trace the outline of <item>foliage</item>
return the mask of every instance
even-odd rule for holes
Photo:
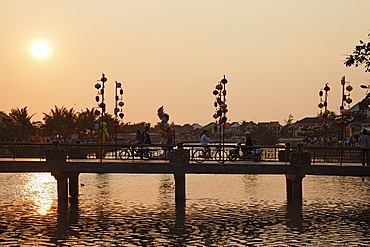
[[[258,126],[253,127],[252,132],[252,137],[258,142],[255,144],[262,145],[276,145],[278,142],[278,138],[277,134],[266,126],[260,125],[256,125]]]
[[[90,111],[87,107],[86,110],[82,110],[81,112],[76,113],[76,118],[75,123],[76,131],[79,136],[80,141],[81,140],[92,139],[95,128],[95,124],[97,120],[97,118],[95,114],[94,115],[95,108],[92,108]]]
[[[286,125],[288,125],[288,126],[292,124],[294,119],[293,116],[294,115],[289,114],[287,121],[285,118],[284,120]]]
[[[16,108],[11,109],[9,116],[13,118],[13,122],[9,125],[7,127],[9,135],[15,139],[17,141],[30,141],[31,136],[36,133],[36,129],[35,124],[31,122],[32,117],[36,114],[28,115],[28,112],[27,107],[25,107],[20,109],[18,108],[14,109]]]
[[[75,123],[76,117],[76,113],[72,107],[69,111],[63,106],[59,108],[55,104],[55,108],[51,110],[49,114],[44,113],[44,119],[43,117],[44,122],[43,129],[44,134],[51,137],[51,139],[58,138],[66,139],[70,139],[71,135],[75,133],[76,127]]]
[[[370,72],[370,42],[366,43],[361,40],[358,42],[361,44],[356,45],[354,49],[352,54],[351,54],[346,58],[345,63],[344,63],[346,67],[354,66],[357,67],[360,65],[364,64],[365,66],[365,72]],[[370,36],[370,33],[367,35]]]

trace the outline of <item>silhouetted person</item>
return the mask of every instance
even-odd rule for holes
[[[149,132],[149,127],[147,126],[145,126],[145,129],[142,133],[143,142],[144,144],[148,144],[148,145],[152,144],[149,133],[148,130]]]
[[[368,165],[370,164],[369,160],[370,156],[369,157],[370,151],[370,137],[367,133],[367,129],[363,129],[362,134],[359,139],[358,141],[361,147],[362,153],[362,165],[365,166],[365,164]]]
[[[250,131],[246,131],[245,134],[246,136],[245,145],[246,146],[242,147],[243,156],[246,156],[248,153],[248,151],[253,150],[254,142],[253,144],[253,139],[252,139]]]

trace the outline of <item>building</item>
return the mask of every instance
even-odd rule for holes
[[[321,129],[323,127],[324,121],[323,119],[319,119],[318,117],[306,117],[300,120],[299,120],[293,124],[293,134],[292,132],[293,137],[299,137],[306,136],[308,132],[315,130]],[[334,120],[330,118],[327,118],[326,121],[327,124],[334,122]]]
[[[3,112],[0,111],[0,126],[7,122],[13,121],[12,120],[12,118]]]

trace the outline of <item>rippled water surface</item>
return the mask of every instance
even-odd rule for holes
[[[0,203],[0,246],[370,246],[370,183],[367,178],[343,177],[306,176],[303,181],[303,206],[296,202],[287,202],[285,191],[285,177],[281,175],[186,175],[187,201],[174,201],[174,181],[172,175],[100,174],[80,174],[80,195],[78,200],[71,200],[67,211],[57,207],[56,179],[48,173],[26,174],[0,174]]]

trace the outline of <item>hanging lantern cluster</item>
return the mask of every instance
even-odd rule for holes
[[[328,102],[327,104],[328,93],[330,90],[330,86],[329,88],[328,83],[326,83],[324,89],[319,91],[320,101],[320,102],[318,105],[318,106],[320,109],[319,119],[325,119],[329,116],[330,112],[331,111],[327,110]]]
[[[103,73],[101,78],[98,83],[95,84],[95,88],[97,89],[97,94],[95,97],[95,99],[97,103],[98,109],[96,109],[94,113],[97,116],[103,115],[101,116],[103,116],[106,109],[106,105],[104,101],[105,101],[104,95],[105,87],[105,83],[107,80],[104,73]],[[99,109],[100,107],[100,111]]]
[[[115,81],[116,85],[116,89],[115,104],[114,112],[115,116],[115,122],[113,125],[114,128],[118,128],[119,126],[120,120],[121,122],[124,116],[124,115],[122,107],[124,106],[123,98],[123,94],[122,83],[120,82]]]
[[[344,75],[341,79],[342,91],[342,104],[340,108],[340,112],[342,117],[340,121],[338,121],[338,124],[343,125],[347,122],[346,121],[344,118],[350,118],[352,115],[352,113],[348,110],[350,107],[351,102],[352,104],[352,100],[350,97],[350,93],[353,89],[353,88],[350,84],[350,83],[345,81],[345,77]],[[347,86],[345,85],[348,84]]]
[[[217,123],[221,125],[223,124],[225,128],[225,124],[227,120],[226,114],[228,111],[226,101],[226,85],[228,81],[225,77],[216,85],[214,92],[213,90],[213,95],[215,96],[215,100],[214,105],[215,109],[215,113],[213,116],[214,120],[215,118]]]

